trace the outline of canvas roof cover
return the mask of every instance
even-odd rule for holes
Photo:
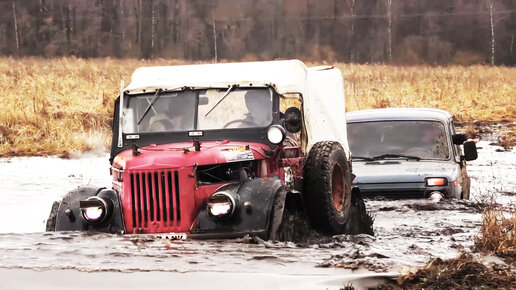
[[[126,93],[131,94],[145,92],[151,92],[157,89],[175,89],[184,87],[201,88],[225,88],[231,85],[248,86],[259,86],[273,85],[278,93],[282,94],[293,93],[299,93],[304,94],[306,84],[307,68],[300,60],[284,60],[282,61],[246,62],[238,63],[203,64],[193,65],[167,66],[143,67],[136,69],[131,78],[131,82],[125,89]]]
[[[345,113],[345,98],[342,74],[339,69],[329,66],[322,67],[313,67],[308,69],[307,95],[303,99],[305,124],[308,137],[307,152],[316,143],[322,141],[339,141],[345,151],[348,158],[350,158],[350,152],[347,137],[347,133]]]
[[[326,66],[307,68],[300,60],[283,60],[279,61],[251,62],[170,66],[143,67],[136,70],[132,76],[131,83],[124,89],[127,94],[135,94],[145,92],[152,92],[158,89],[176,89],[184,87],[197,88],[223,88],[232,85],[260,87],[272,85],[279,94],[300,93],[303,97],[303,110],[305,125],[308,137],[307,152],[316,143],[320,141],[340,141],[349,159],[350,154],[347,139],[345,112],[345,102],[342,75],[340,70],[330,66]]]

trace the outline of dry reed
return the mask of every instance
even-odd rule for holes
[[[512,206],[509,212],[503,210],[494,206],[490,206],[483,211],[483,223],[479,235],[475,240],[475,249],[478,251],[492,253],[502,257],[511,257],[512,259],[516,259],[516,206]]]
[[[129,82],[132,71],[139,66],[184,64],[184,61],[159,59],[151,61],[107,59],[84,59],[66,57],[53,59],[35,58],[0,58],[0,113],[0,156],[29,155],[56,155],[65,156],[74,151],[80,152],[108,146],[110,142],[110,131],[113,102],[117,95],[121,80]],[[344,76],[348,111],[382,107],[433,107],[445,109],[457,115],[458,119],[463,121],[480,120],[516,120],[516,68],[478,66],[466,67],[454,66],[450,67],[363,65],[337,64]]]

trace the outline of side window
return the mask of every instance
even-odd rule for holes
[[[290,98],[286,98],[282,96],[279,100],[280,110],[280,118],[281,118],[285,115],[283,115],[287,109],[291,107],[295,107],[301,110],[302,110],[302,104],[300,100],[298,99]],[[287,133],[287,135],[286,142],[287,146],[296,146],[299,144],[306,144],[306,139],[302,137],[302,132],[297,132],[299,133]]]

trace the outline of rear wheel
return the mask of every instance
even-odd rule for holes
[[[349,216],[351,196],[351,182],[349,164],[347,160],[346,155],[340,143],[333,141],[323,141],[315,144],[310,151],[305,163],[304,174],[304,186],[303,193],[310,222],[315,229],[323,231],[330,234],[340,234],[346,232],[346,223]]]

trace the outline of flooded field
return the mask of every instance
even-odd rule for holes
[[[80,185],[95,185],[110,186],[108,156],[83,156],[77,159],[44,158],[40,157],[0,159],[0,265],[0,277],[13,274],[8,269],[53,270],[78,270],[84,272],[99,272],[108,271],[128,273],[155,271],[159,272],[182,273],[194,280],[210,273],[220,273],[221,277],[233,273],[245,280],[251,281],[259,275],[275,281],[284,281],[289,288],[309,288],[314,285],[329,287],[343,287],[355,273],[392,273],[415,267],[421,266],[432,257],[449,258],[457,256],[461,248],[469,249],[481,225],[481,204],[493,197],[500,203],[508,205],[516,202],[516,150],[504,151],[499,147],[490,145],[489,135],[478,143],[479,159],[468,164],[468,171],[472,181],[471,201],[447,200],[436,203],[426,200],[407,199],[403,200],[366,199],[366,206],[375,219],[374,225],[375,236],[364,235],[352,236],[342,235],[300,244],[288,242],[272,242],[253,239],[202,241],[173,241],[163,238],[147,236],[92,234],[68,232],[44,233],[46,219],[53,201]]]

